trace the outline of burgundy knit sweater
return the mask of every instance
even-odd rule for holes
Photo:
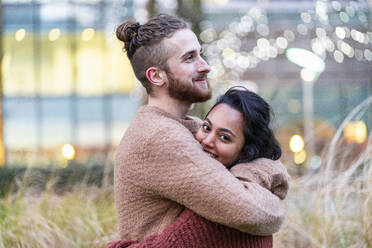
[[[185,209],[175,222],[167,227],[160,235],[154,235],[139,243],[132,241],[122,240],[109,243],[106,248],[273,248],[273,240],[272,236],[256,236],[241,232],[235,229],[224,226],[207,220],[188,209]]]

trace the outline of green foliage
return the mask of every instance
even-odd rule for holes
[[[57,193],[62,193],[66,191],[71,191],[76,184],[83,182],[88,186],[93,185],[100,187],[104,181],[112,185],[113,169],[113,165],[92,165],[88,166],[80,164],[69,164],[68,167],[64,168],[54,166],[44,167],[32,167],[28,168],[23,166],[10,166],[0,167],[0,197],[3,197],[10,193],[18,191],[22,187],[31,187],[40,190],[45,190],[47,183],[53,180],[53,190]]]

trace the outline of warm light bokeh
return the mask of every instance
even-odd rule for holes
[[[367,136],[367,129],[366,124],[362,121],[358,121],[354,122],[350,122],[345,126],[344,131],[344,136],[347,143],[356,143],[360,144],[364,142],[366,140]]]
[[[70,160],[74,159],[76,153],[74,147],[70,144],[64,144],[61,151],[63,156],[66,160]]]
[[[304,148],[304,143],[303,138],[299,135],[293,135],[290,140],[289,145],[292,152],[296,153],[302,151]]]
[[[96,32],[92,29],[87,29],[83,31],[83,39],[79,39],[77,35],[61,33],[60,29],[52,29],[45,35],[40,37],[40,56],[34,57],[33,45],[34,41],[33,34],[25,35],[26,31],[23,29],[19,29],[16,34],[17,40],[22,40],[22,42],[14,42],[14,35],[4,35],[4,47],[5,52],[2,67],[4,82],[4,93],[9,96],[16,95],[20,95],[31,96],[37,93],[43,95],[67,95],[75,92],[79,95],[99,95],[113,93],[129,93],[135,88],[135,77],[128,59],[121,49],[122,44],[112,36],[107,38],[103,32]],[[76,41],[76,48],[71,47],[71,41]]]

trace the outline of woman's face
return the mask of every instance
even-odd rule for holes
[[[230,166],[238,159],[245,142],[243,131],[243,126],[244,122],[242,114],[238,111],[223,103],[218,105],[209,113],[201,127],[196,134],[196,139],[200,142],[203,147],[204,151],[208,153],[212,157],[216,159],[226,166]]]

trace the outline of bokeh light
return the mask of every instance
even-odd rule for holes
[[[302,68],[304,69],[301,69],[300,75],[303,81],[308,82],[313,82],[315,80],[316,76],[316,74],[311,70],[306,68]]]
[[[336,27],[335,31],[335,35],[336,34],[338,38],[343,39],[346,37],[346,30],[345,32],[344,28],[340,27]]]
[[[372,61],[372,51],[368,49],[365,49],[364,52],[364,56],[367,61]]]
[[[95,30],[91,28],[86,28],[88,29],[84,29],[82,33],[82,36],[81,36],[84,41],[88,41],[92,39],[93,38],[95,34]]]
[[[293,135],[290,139],[289,146],[292,152],[299,152],[303,150],[304,148],[304,141],[302,137],[300,135],[296,134],[297,135]]]
[[[344,135],[346,142],[351,143],[356,143],[360,144],[364,142],[366,140],[367,134],[367,129],[366,124],[362,121],[358,121],[354,122],[350,122],[347,124],[346,125],[344,129]]]
[[[15,33],[15,37],[16,41],[21,41],[25,38],[26,34],[26,30],[24,29],[20,29]]]
[[[321,165],[322,161],[320,157],[316,155],[312,157],[310,161],[310,167],[315,170],[319,168]]]
[[[348,17],[347,13],[343,12],[340,12],[339,15],[340,20],[345,23],[348,23],[349,21],[349,15]]]
[[[76,153],[74,147],[70,144],[64,144],[61,151],[63,156],[66,160],[70,160],[74,159]]]
[[[297,27],[298,34],[299,33],[302,35],[307,35],[308,31],[308,27],[307,29],[306,25],[302,24],[298,24]]]
[[[295,164],[299,165],[303,164],[306,160],[307,156],[307,154],[305,150],[300,150],[302,151],[296,152],[294,154],[294,160]]]
[[[310,23],[311,21],[311,15],[309,13],[305,12],[301,13],[301,19],[302,19],[304,23]]]
[[[48,36],[50,41],[55,41],[60,37],[61,33],[60,29],[56,28],[55,28],[50,31]]]
[[[344,57],[343,53],[338,50],[335,50],[334,55],[333,53],[335,61],[338,63],[342,63],[344,61]]]

